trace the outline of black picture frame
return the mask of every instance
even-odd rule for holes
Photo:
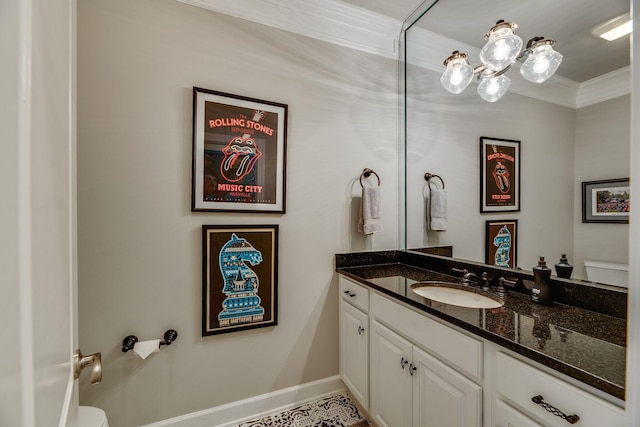
[[[501,212],[520,212],[520,168],[521,150],[520,141],[482,136],[480,140],[480,213]]]
[[[203,254],[202,332],[202,336],[206,336],[277,325],[278,237],[278,225],[202,225]]]
[[[490,220],[486,221],[485,230],[485,264],[494,266],[509,268],[517,268],[518,221],[514,219],[509,220]]]
[[[630,194],[630,178],[619,178],[612,179],[582,182],[582,223],[609,223],[628,224],[629,220],[630,206],[629,202]]]
[[[288,105],[194,87],[193,92],[193,127],[192,184],[191,211],[214,212],[218,211],[239,212],[286,213],[286,150]]]

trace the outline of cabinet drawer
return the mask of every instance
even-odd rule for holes
[[[417,345],[437,356],[442,360],[452,364],[462,371],[479,380],[482,378],[483,349],[482,342],[472,338],[425,316],[377,294],[371,293],[371,314],[380,321],[399,332]]]
[[[369,293],[368,289],[342,276],[339,276],[339,294],[342,299],[357,307],[366,313],[369,309]]]
[[[497,358],[496,381],[497,391],[506,399],[550,425],[557,426],[567,426],[571,424],[532,401],[533,396],[542,396],[545,403],[568,415],[576,415],[580,418],[577,424],[581,427],[616,427],[625,425],[625,414],[623,410],[560,379],[541,371],[530,365],[498,351]]]

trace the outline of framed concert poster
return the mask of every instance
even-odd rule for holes
[[[203,277],[202,336],[212,335],[277,325],[278,237],[278,225],[249,225],[241,226],[203,225]]]
[[[486,221],[485,258],[485,263],[494,266],[512,268],[516,268],[517,264],[517,220],[501,220],[499,221]]]
[[[514,212],[520,210],[520,141],[485,137],[480,137],[480,212]]]
[[[223,211],[285,213],[285,182],[287,105],[193,87],[193,154],[192,177],[192,211]]]
[[[629,178],[616,179],[582,182],[582,223],[615,223],[628,224],[630,211],[630,182]]]

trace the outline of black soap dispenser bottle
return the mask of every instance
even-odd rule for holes
[[[534,284],[531,290],[531,300],[536,303],[546,305],[551,305],[553,302],[553,298],[550,283],[551,269],[546,264],[544,256],[540,256],[537,266],[533,267]]]
[[[558,277],[563,278],[570,278],[573,270],[573,266],[569,264],[566,254],[562,254],[560,261],[555,265],[555,269]]]

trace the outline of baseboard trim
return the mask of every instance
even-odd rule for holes
[[[141,427],[201,427],[205,426],[216,427],[230,427],[252,419],[261,417],[294,407],[294,406],[332,394],[346,391],[345,386],[338,375],[287,388],[234,402],[146,425]]]

